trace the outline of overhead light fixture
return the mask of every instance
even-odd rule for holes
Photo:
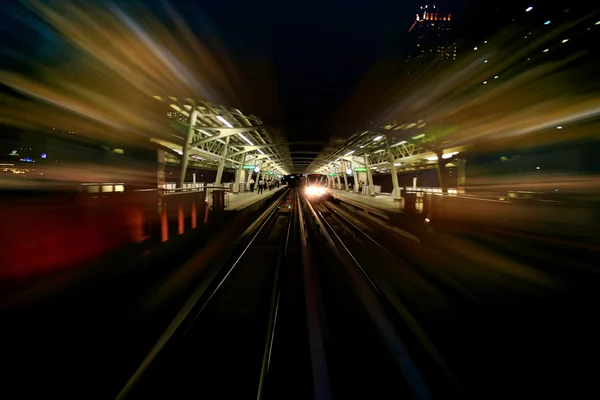
[[[524,11],[529,12],[534,8],[531,6],[529,7]]]
[[[264,154],[264,152],[260,149],[256,150],[261,154],[265,155]]]
[[[356,151],[354,150],[351,151],[345,154],[345,156],[348,156],[354,153]]]
[[[232,128],[234,127],[226,120],[226,119],[219,115],[218,114],[216,118],[218,119],[226,125],[227,127]]]
[[[253,145],[255,144],[251,141],[241,133],[239,132],[238,131],[238,135],[244,140],[251,145]]]
[[[378,137],[374,138],[374,141],[378,141],[382,139],[384,137],[382,136],[376,136]]]
[[[400,166],[403,164],[399,163],[395,163],[394,166]]]
[[[340,158],[338,158],[334,161],[336,162],[340,160]]]
[[[434,161],[438,160],[438,156],[434,156],[426,158],[427,161]]]

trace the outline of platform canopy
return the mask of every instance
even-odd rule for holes
[[[450,159],[466,149],[464,146],[452,148],[444,144],[443,138],[451,129],[438,127],[434,130],[426,130],[427,125],[424,121],[420,120],[409,123],[399,123],[395,121],[354,134],[346,139],[333,137],[330,142],[307,167],[306,173],[323,173],[328,174],[351,169],[363,169],[368,167],[372,172],[388,172],[393,169],[397,172],[437,168],[439,159]]]
[[[184,170],[189,165],[197,168],[216,169],[221,175],[223,168],[240,168],[256,166],[262,170],[284,175],[288,174],[292,169],[291,157],[285,137],[282,132],[267,126],[255,115],[244,115],[240,110],[210,103],[199,99],[155,96],[157,100],[168,106],[167,117],[170,123],[169,135],[161,134],[151,140],[160,148],[166,151],[166,163],[181,164]]]

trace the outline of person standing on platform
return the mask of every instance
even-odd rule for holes
[[[255,183],[254,179],[251,178],[250,183],[250,192],[254,192],[254,189]]]
[[[263,187],[264,183],[262,178],[259,178],[258,183],[258,194],[264,193],[263,192]]]

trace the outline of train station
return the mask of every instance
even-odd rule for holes
[[[0,299],[3,361],[8,370],[0,397],[8,399],[47,397],[70,399],[269,399],[434,398],[581,397],[596,392],[593,367],[586,367],[600,352],[595,321],[600,247],[600,183],[597,159],[600,102],[587,76],[599,63],[587,44],[598,23],[585,7],[524,4],[461,10],[469,18],[497,13],[490,25],[479,22],[446,39],[458,15],[425,4],[406,17],[411,49],[401,51],[348,84],[356,94],[333,94],[336,76],[357,57],[360,42],[342,27],[328,27],[345,33],[353,53],[341,67],[334,56],[318,56],[307,33],[272,40],[295,57],[263,63],[265,34],[247,21],[268,19],[270,10],[229,10],[241,19],[212,16],[219,26],[241,26],[240,32],[254,32],[230,59],[203,13],[165,2],[161,18],[153,8],[133,11],[122,5],[64,6],[30,4],[36,19],[20,18],[25,9],[11,8],[11,17],[39,33],[46,24],[70,58],[56,70],[33,59],[67,57],[62,53],[11,56],[14,72],[0,72],[6,92],[6,138],[0,138]],[[330,30],[323,47],[340,38]],[[270,70],[280,88],[261,74]],[[286,25],[295,18],[276,12]],[[16,66],[31,56],[29,69]],[[350,99],[345,104],[331,101],[336,96]],[[201,21],[207,31],[188,27]],[[320,59],[317,64],[295,54]],[[391,44],[396,36],[380,35]]]

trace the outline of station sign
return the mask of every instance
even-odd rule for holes
[[[255,166],[251,165],[244,165],[243,168],[245,170],[254,170],[255,168]]]
[[[368,170],[364,167],[359,167],[361,168],[354,168],[354,171],[359,172],[365,172]]]

